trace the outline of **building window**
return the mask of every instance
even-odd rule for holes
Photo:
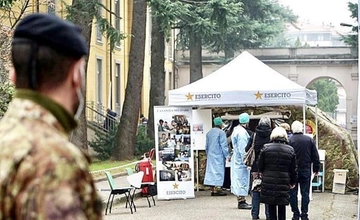
[[[115,96],[116,104],[120,105],[120,101],[121,97],[120,98],[121,93],[120,82],[121,67],[119,63],[116,63],[115,66],[115,81],[116,79],[115,86]]]
[[[101,107],[102,105],[102,59],[99,59],[99,57],[96,61],[96,101],[98,106]]]
[[[120,31],[120,18],[121,20],[120,15],[120,2],[119,0],[115,0],[115,26],[116,30]]]
[[[169,72],[169,78],[168,87],[169,85],[168,90],[174,89],[173,88],[173,83],[172,85],[173,79],[172,72]]]
[[[115,0],[115,13],[114,11],[115,15],[115,29],[120,32],[120,18],[121,20],[120,13],[120,0]],[[120,42],[116,42],[115,46],[118,47],[120,47]]]
[[[102,34],[100,25],[97,23],[96,26],[96,38],[98,42],[102,42]],[[99,12],[102,17],[102,8],[101,8],[102,6],[98,6],[99,8]],[[103,3],[102,0],[100,0],[98,1],[99,5],[101,5]]]
[[[169,43],[168,44],[168,57],[171,61],[173,58],[173,39],[170,39]]]
[[[121,71],[121,67],[120,63],[116,63],[115,66],[115,102],[116,102],[115,106],[115,110],[118,114],[119,116],[121,113],[121,77],[120,79]]]
[[[55,12],[56,6],[56,0],[50,0],[48,1],[47,10],[48,14],[50,14],[55,15],[56,11]]]
[[[97,41],[102,42],[102,36],[101,29],[99,24],[96,24],[96,33]]]

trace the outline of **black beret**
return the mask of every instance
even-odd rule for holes
[[[81,32],[81,28],[54,15],[40,14],[32,14],[25,17],[17,26],[14,32],[14,39],[13,43],[16,43],[16,39],[27,39],[37,43],[39,45],[43,45],[48,46],[53,49],[60,53],[70,57],[79,58],[87,54],[88,54],[88,48],[85,40]]]

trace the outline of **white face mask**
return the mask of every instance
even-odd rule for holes
[[[76,89],[77,96],[79,101],[79,104],[75,113],[74,118],[78,121],[82,112],[84,108],[85,102],[84,96],[82,91],[85,86],[85,63],[83,58],[80,64],[80,70],[82,83],[81,87]]]

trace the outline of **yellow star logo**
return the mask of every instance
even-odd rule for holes
[[[257,96],[256,97],[256,101],[258,99],[262,99],[262,96],[264,94],[259,92],[259,91],[253,95]]]
[[[187,95],[185,95],[187,99],[187,100],[191,100],[192,101],[193,100],[193,96],[195,95],[191,95],[189,92]]]
[[[174,189],[178,189],[178,186],[180,186],[176,183],[174,183],[173,186]]]

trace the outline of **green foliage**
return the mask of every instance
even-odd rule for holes
[[[270,0],[257,1],[251,0],[211,0],[211,1],[189,4],[188,7],[182,10],[184,14],[180,17],[177,25],[180,29],[178,43],[181,49],[185,50],[189,48],[189,33],[198,33],[202,38],[205,46],[213,52],[222,52],[235,51],[246,48],[252,48],[269,45],[274,41],[277,36],[284,35],[285,27],[285,23],[293,23],[298,19],[289,8],[285,8],[276,1]],[[281,43],[284,44],[284,38]]]
[[[77,5],[75,4],[71,5],[67,5],[63,2],[65,4],[67,14],[66,19],[74,22],[76,16],[83,14],[87,16],[90,15],[95,18],[97,26],[98,24],[101,31],[106,37],[109,41],[110,49],[112,52],[116,44],[120,45],[121,40],[125,39],[126,36],[115,28],[113,26],[107,19],[103,17],[103,10],[112,15],[110,16],[117,16],[112,12],[110,12],[100,1],[96,0],[94,1],[88,1],[85,3],[81,2],[77,3],[82,5]]]
[[[186,9],[184,12],[183,8],[185,7],[181,1],[165,0],[149,0],[149,4],[151,8],[151,13],[154,18],[158,21],[167,39],[169,39],[170,35],[171,28],[175,26],[177,21],[179,17],[183,16],[186,12]]]
[[[318,101],[318,106],[322,111],[327,112],[334,112],[336,108],[339,103],[339,99],[337,91],[337,86],[334,80],[329,78],[325,78],[327,79],[320,79],[314,82],[309,88],[317,91]]]
[[[112,129],[108,132],[98,131],[94,139],[95,140],[89,141],[89,146],[97,153],[96,158],[101,161],[105,161],[110,159],[111,157],[111,153],[114,146],[116,133],[117,131],[118,125],[117,122],[114,126],[114,129]],[[138,128],[135,145],[135,155],[133,156],[140,156],[147,152],[152,148],[154,147],[154,141],[149,138],[148,137],[146,133],[146,126],[139,126]]]
[[[13,85],[9,81],[5,81],[0,84],[0,118],[2,118],[8,107],[9,102],[11,101],[15,90]]]
[[[115,129],[110,129],[110,131],[108,132],[102,131],[98,131],[97,130],[96,135],[94,140],[88,142],[89,146],[97,153],[95,157],[101,161],[109,160],[111,156],[111,150],[112,150],[114,146],[115,136],[117,129],[117,123],[114,125]]]
[[[147,136],[147,130],[146,126],[139,126],[138,128],[135,145],[135,156],[140,156],[149,151],[150,151],[150,149],[154,148],[155,144],[154,141]]]
[[[341,38],[347,45],[357,48],[358,46],[358,26],[352,26],[351,29],[351,31],[349,35],[342,35]],[[351,13],[351,15],[350,17],[354,19],[357,23],[358,19],[358,5],[359,4],[355,3],[348,2],[348,8]]]
[[[5,7],[11,6],[16,0],[0,0],[0,8]]]
[[[299,37],[297,37],[296,42],[295,40],[294,46],[298,48],[303,46],[302,45]]]
[[[209,0],[209,1],[185,3],[182,9],[183,14],[179,17],[177,27],[180,27],[178,40],[179,46],[183,49],[187,49],[189,46],[189,39],[190,33],[194,33],[198,36],[201,36],[202,39],[208,39],[208,43],[212,43],[215,41],[222,42],[224,41],[219,41],[229,29],[234,28],[238,28],[242,25],[236,21],[237,15],[242,12],[242,3],[237,0]]]

